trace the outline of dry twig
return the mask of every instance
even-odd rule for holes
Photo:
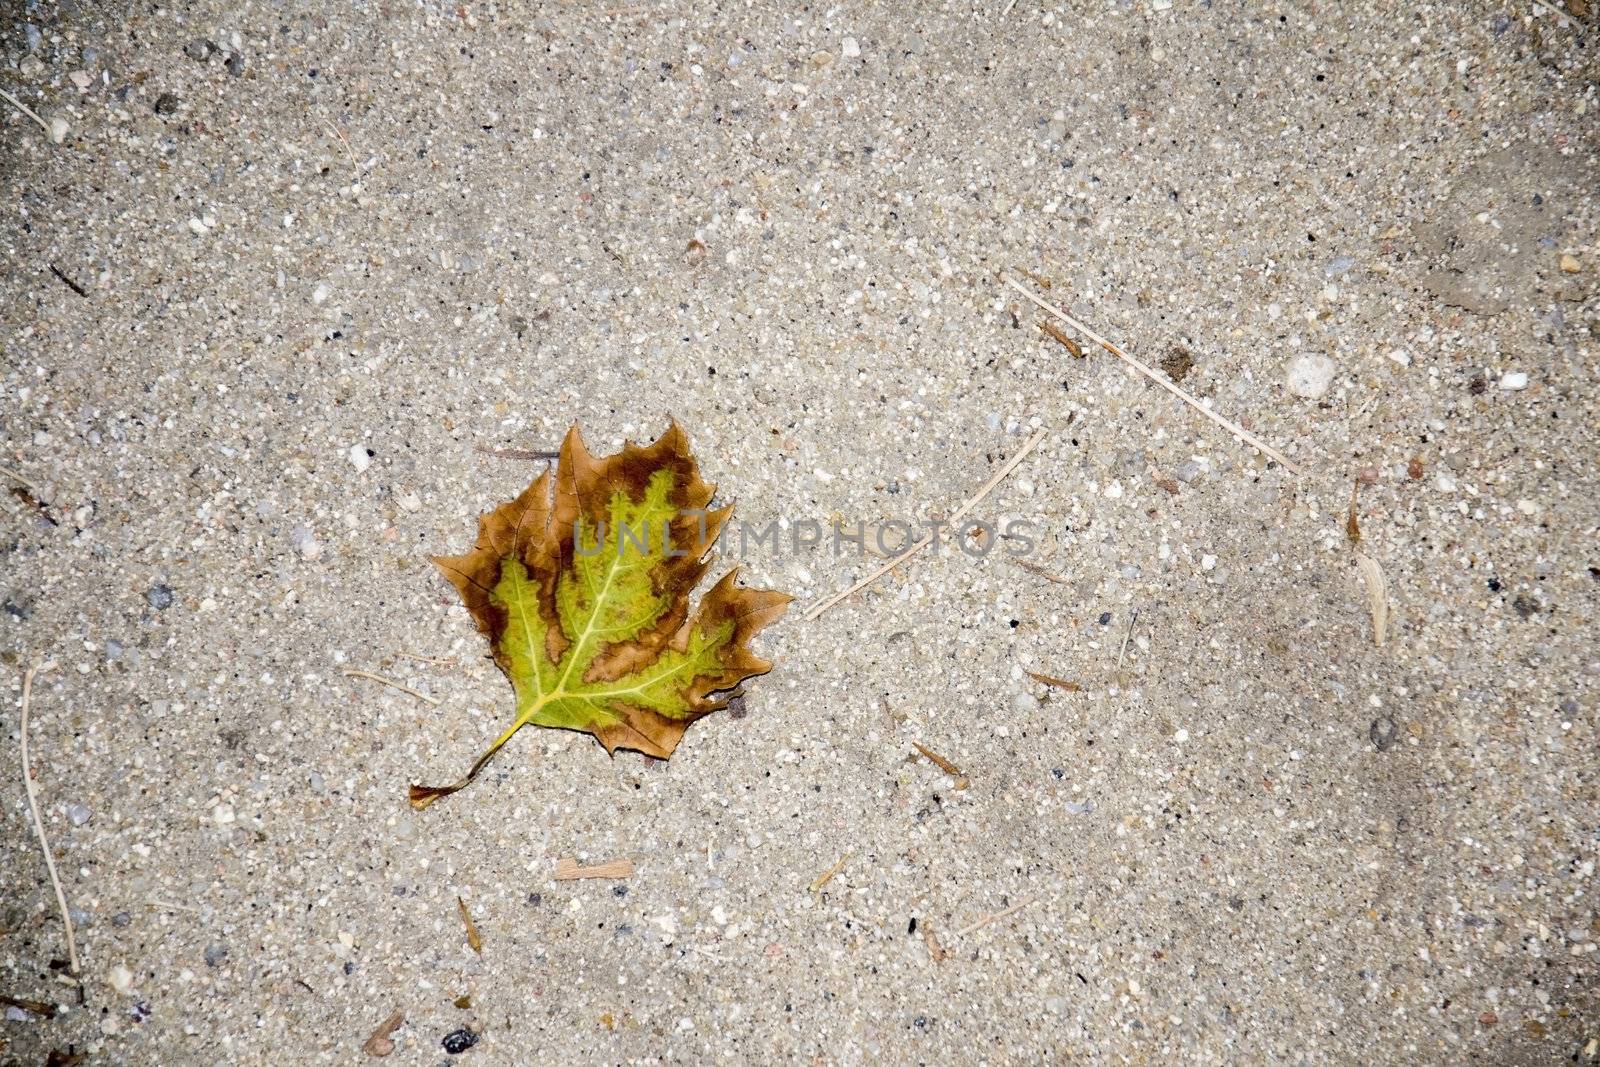
[[[1531,0],[1534,4],[1557,16],[1561,21],[1562,26],[1566,27],[1571,25],[1572,16],[1567,12],[1560,9],[1545,0]]]
[[[1082,684],[1026,669],[1025,673],[1035,680],[1048,686],[1070,692],[1083,692]]]
[[[1037,896],[1030,896],[1014,905],[996,913],[991,914],[973,922],[955,932],[954,937],[960,938],[1001,920],[1019,911],[1037,900]]]
[[[914,748],[941,770],[950,776],[959,778],[963,776],[959,767],[949,760],[917,742],[912,742]]]
[[[7,467],[0,466],[0,473],[32,491],[36,495],[42,495],[42,491],[39,486],[28,479],[18,472]]]
[[[913,746],[924,757],[953,779],[954,789],[963,790],[967,788],[970,782],[957,765],[921,744],[917,742],[912,742]]]
[[[476,450],[483,454],[499,458],[522,460],[546,461],[559,459],[560,453],[555,451],[493,448],[477,444]]]
[[[20,707],[19,726],[21,741],[21,759],[27,802],[63,920],[68,951],[70,972],[75,978],[80,972],[73,926],[64,891],[48,841],[40,813],[30,765],[28,719],[30,710],[32,685],[37,674],[54,666],[48,663],[41,666],[29,666],[24,673]]]
[[[1131,356],[1065,312],[1042,300],[1011,277],[1002,274],[1003,281],[1030,301],[1059,319],[1125,362],[1154,383],[1171,393],[1218,425],[1226,429],[1238,439],[1279,463],[1292,473],[1299,475],[1301,470],[1279,452],[1239,425],[1216,413],[1161,374]]]
[[[57,1005],[50,1003],[0,994],[0,1004],[10,1007],[14,1007],[46,1019],[54,1018],[58,1012]]]
[[[391,687],[423,701],[431,706],[437,707],[441,704],[441,700],[423,693],[396,680],[360,669],[345,669],[342,673],[348,677],[362,678],[380,683]]]
[[[1079,359],[1086,358],[1081,346],[1052,323],[1045,321],[1040,321],[1037,325],[1044,332],[1053,339],[1066,348],[1071,355]]]
[[[435,657],[404,651],[398,651],[394,654],[399,657],[448,669],[458,666],[458,660],[452,657]]]
[[[49,136],[51,132],[49,124],[34,111],[14,95],[6,90],[0,89],[0,96],[8,101],[23,114],[34,121]]]

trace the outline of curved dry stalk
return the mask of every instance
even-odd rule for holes
[[[30,765],[28,721],[31,702],[32,683],[36,675],[50,668],[51,664],[31,666],[24,672],[20,710],[19,729],[21,740],[21,758],[25,790],[30,812],[57,900],[65,928],[70,972],[75,978],[80,972],[73,927],[64,891],[48,841],[40,813]]]

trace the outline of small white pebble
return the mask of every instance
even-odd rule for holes
[[[1328,356],[1318,353],[1305,353],[1297,356],[1289,362],[1286,372],[1287,387],[1294,395],[1307,399],[1319,399],[1327,393],[1332,383],[1337,368],[1335,362]]]
[[[842,55],[846,58],[858,58],[861,54],[861,50],[858,42],[854,37],[845,37],[842,41]]]
[[[63,143],[71,128],[69,123],[63,118],[56,116],[47,121],[46,135],[51,144],[59,144]]]
[[[359,474],[366,471],[370,465],[372,459],[363,445],[352,445],[348,451],[348,458]]]
[[[1173,735],[1173,741],[1178,744],[1186,743],[1189,739],[1189,732],[1183,728],[1179,728]]]
[[[231,804],[219,804],[213,809],[212,818],[219,827],[234,823],[236,819],[235,811]]]
[[[133,988],[134,975],[127,967],[121,964],[117,964],[109,969],[107,979],[113,990],[120,994],[127,994]]]
[[[1457,481],[1451,474],[1441,471],[1436,478],[1436,486],[1439,491],[1447,493],[1455,492],[1457,485]]]
[[[332,289],[327,283],[323,282],[318,284],[314,289],[311,295],[312,302],[317,305],[320,305],[326,301],[332,293]]]
[[[1210,554],[1203,554],[1201,561],[1201,567],[1203,571],[1211,571],[1216,567],[1218,560],[1217,556]]]
[[[410,512],[417,512],[422,506],[422,502],[419,496],[414,492],[406,492],[397,498],[398,505],[403,511]]]
[[[207,229],[205,224],[199,217],[192,217],[188,220],[187,225],[191,232],[197,235],[204,235]]]
[[[1502,376],[1499,384],[1501,389],[1508,390],[1520,390],[1526,388],[1529,382],[1529,377],[1527,372],[1509,372]]]

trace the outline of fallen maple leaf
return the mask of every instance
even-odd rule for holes
[[[612,753],[623,747],[663,759],[670,756],[690,722],[722,708],[742,681],[772,668],[747,647],[752,636],[782,615],[792,597],[780,592],[737,587],[735,567],[704,595],[691,618],[688,599],[711,565],[707,556],[733,509],[707,510],[715,488],[702,481],[682,429],[675,423],[651,446],[626,445],[620,454],[597,459],[588,452],[575,425],[567,434],[555,472],[546,471],[515,499],[480,517],[478,541],[469,554],[433,559],[455,586],[517,694],[516,718],[460,781],[443,787],[411,786],[410,803],[418,810],[470,783],[500,748],[525,724],[591,732]]]

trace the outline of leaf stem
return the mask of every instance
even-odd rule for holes
[[[435,787],[412,784],[409,790],[409,801],[412,808],[419,811],[424,810],[439,798],[460,790],[472,782],[493,757],[529,719],[520,715],[513,725],[503,732],[472,766],[465,776],[450,785]]]

